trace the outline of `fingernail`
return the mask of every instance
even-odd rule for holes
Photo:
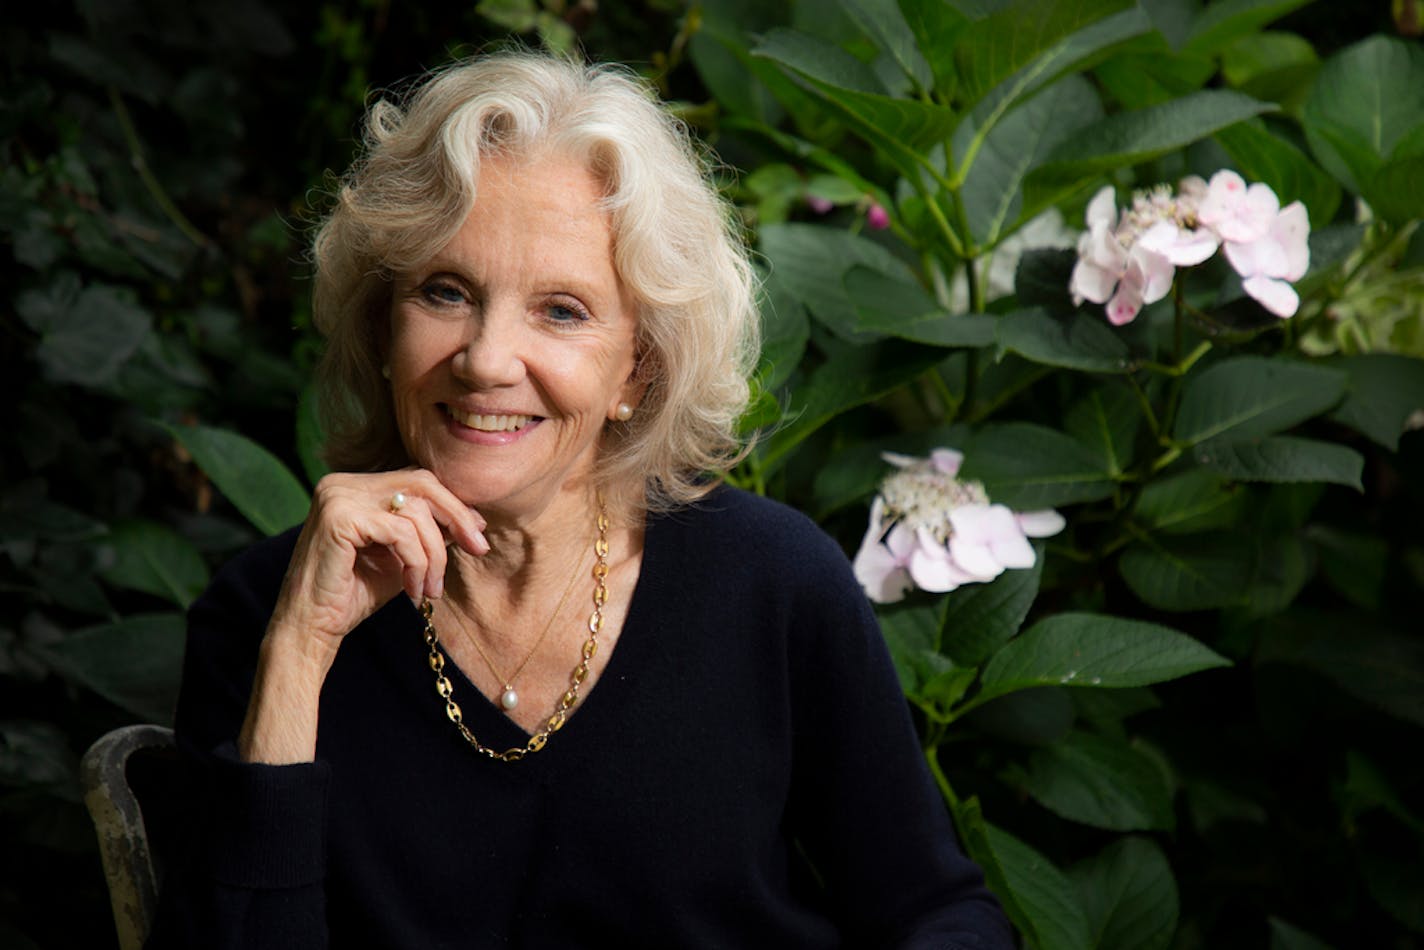
[[[491,546],[483,533],[475,534],[477,553],[482,554],[486,554],[491,550]]]
[[[437,576],[432,585],[432,590],[430,596],[433,599],[439,599],[443,594],[443,578]]]

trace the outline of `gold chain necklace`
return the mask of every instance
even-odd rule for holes
[[[478,638],[472,634],[467,635],[467,639],[471,642],[490,671],[504,688],[499,698],[500,706],[508,712],[516,708],[519,702],[519,695],[512,685],[531,660],[546,637],[560,613],[579,575],[579,569],[584,561],[580,557],[555,609],[529,652],[510,677],[506,678],[499,673],[491,659],[479,642]]]
[[[589,665],[597,651],[597,638],[603,623],[603,609],[607,599],[608,554],[609,548],[607,537],[609,521],[603,499],[599,495],[594,550],[597,560],[593,568],[595,583],[593,594],[593,609],[588,622],[589,636],[581,650],[581,659],[570,674],[570,685],[557,702],[554,711],[540,730],[531,737],[523,747],[512,747],[501,752],[483,745],[464,724],[461,709],[453,698],[453,685],[443,672],[446,659],[439,647],[438,637],[432,620],[433,606],[427,598],[421,601],[420,612],[425,621],[424,638],[429,650],[429,665],[434,672],[437,692],[445,700],[447,717],[452,721],[460,734],[474,750],[492,759],[507,762],[514,762],[542,749],[552,734],[562,728],[579,697],[579,692],[590,671]]]

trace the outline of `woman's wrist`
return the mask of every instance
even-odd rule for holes
[[[261,645],[251,696],[238,742],[238,751],[244,761],[271,764],[289,764],[314,760],[321,689],[335,652],[313,642],[316,638],[274,623]]]

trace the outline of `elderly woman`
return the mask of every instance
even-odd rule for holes
[[[976,868],[957,851],[875,623],[841,551],[805,518],[782,506],[715,483],[739,454],[734,425],[745,405],[758,332],[748,260],[687,138],[639,85],[618,71],[506,53],[456,65],[429,78],[402,107],[378,102],[369,118],[368,146],[316,240],[316,319],[329,341],[324,367],[333,475],[321,481],[305,525],[253,548],[223,570],[193,610],[177,729],[196,776],[187,852],[174,856],[155,944],[212,947],[660,947],[1011,946],[1005,921]]]

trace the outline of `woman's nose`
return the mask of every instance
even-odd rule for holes
[[[525,337],[522,315],[516,308],[507,306],[486,306],[479,319],[471,322],[472,330],[461,351],[456,354],[454,360],[454,372],[475,388],[489,388],[513,385],[522,380],[525,374]]]

